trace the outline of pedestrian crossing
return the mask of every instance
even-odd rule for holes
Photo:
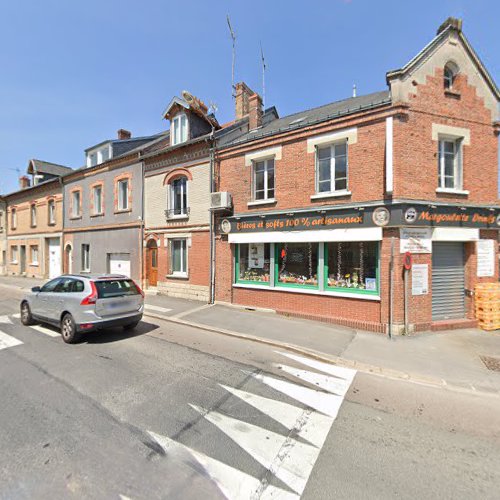
[[[11,336],[0,330],[0,350],[2,350],[10,347],[14,347],[23,344],[23,342]]]
[[[289,433],[282,433],[262,427],[227,414],[219,408],[213,410],[193,404],[189,405],[202,419],[212,425],[238,446],[242,453],[249,455],[266,471],[259,477],[255,477],[235,467],[220,461],[169,437],[150,431],[149,434],[169,457],[184,457],[183,461],[191,465],[195,471],[204,470],[228,499],[297,499],[303,494],[312,471],[355,375],[357,371],[335,366],[296,355],[277,351],[278,354],[304,367],[298,368],[285,364],[275,364],[276,368],[292,377],[292,381],[261,373],[248,373],[250,379],[295,401],[295,404],[271,398],[245,390],[222,384],[218,384],[227,394],[243,402],[287,429]]]

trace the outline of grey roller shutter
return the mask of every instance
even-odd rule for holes
[[[465,299],[464,252],[464,247],[463,243],[448,242],[437,242],[433,243],[432,266],[432,320],[438,320],[465,318]]]

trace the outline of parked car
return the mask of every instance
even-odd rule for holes
[[[130,278],[120,275],[63,275],[48,282],[41,287],[33,287],[30,293],[23,298],[21,304],[21,320],[24,325],[31,325],[37,322],[48,323],[60,328],[63,340],[67,343],[75,343],[80,339],[83,333],[111,327],[122,326],[126,329],[132,329],[136,327],[142,318],[144,307],[144,294],[140,287]]]

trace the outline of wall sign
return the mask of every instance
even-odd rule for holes
[[[428,264],[414,264],[412,268],[412,295],[416,296],[421,295],[427,295],[429,290],[428,285]]]
[[[477,277],[490,277],[494,276],[495,266],[495,259],[494,240],[478,240],[477,243]]]
[[[410,252],[413,254],[432,253],[432,228],[400,228],[400,253]]]

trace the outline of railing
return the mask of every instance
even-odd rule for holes
[[[180,208],[166,209],[165,211],[165,215],[166,219],[179,218],[184,217],[188,217],[190,212],[190,208],[188,207],[183,207],[185,208]]]

